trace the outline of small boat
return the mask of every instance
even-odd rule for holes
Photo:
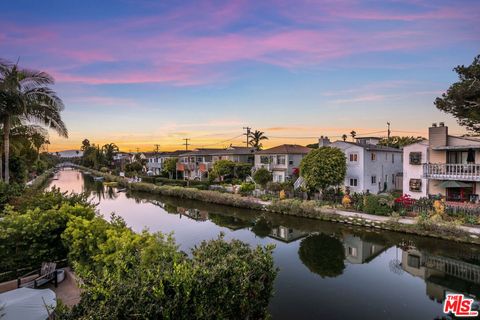
[[[117,193],[127,192],[125,191],[128,189],[124,188],[121,188],[123,189],[117,189]]]
[[[100,176],[98,177],[93,177],[93,180],[96,181],[103,181],[104,179],[104,177]]]
[[[88,171],[87,171],[82,172],[86,175],[90,175],[92,174]]]

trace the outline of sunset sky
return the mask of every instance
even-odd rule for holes
[[[432,101],[457,79],[451,68],[459,64],[469,64],[480,51],[480,0],[426,1],[414,0],[346,1],[133,1],[78,1],[20,0],[2,2],[0,13],[0,57],[13,61],[19,59],[22,66],[43,70],[52,74],[57,82],[54,88],[65,102],[64,119],[70,131],[70,139],[57,138],[52,132],[50,151],[78,148],[84,137],[95,143],[115,142],[124,150],[151,150],[157,142],[162,150],[182,149],[182,138],[191,138],[192,147],[218,147],[241,144],[244,125],[265,131],[271,146],[282,143],[312,144],[320,134],[335,138],[354,129],[359,134],[384,135],[387,120],[391,122],[394,135],[424,135],[431,122],[446,121],[452,133],[464,133],[451,116],[436,111]]]

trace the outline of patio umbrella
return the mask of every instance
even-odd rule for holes
[[[457,188],[472,187],[472,185],[467,183],[451,180],[453,181],[445,181],[440,184],[440,187],[445,188]]]

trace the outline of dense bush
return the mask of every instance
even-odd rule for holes
[[[0,210],[3,210],[4,206],[9,203],[12,199],[21,195],[22,195],[24,189],[22,185],[14,183],[9,184],[5,184],[5,183],[0,181]]]
[[[252,193],[255,189],[255,184],[253,183],[243,182],[245,183],[242,183],[239,190],[240,194],[244,195],[248,195],[252,194]]]
[[[253,175],[253,177],[254,181],[263,187],[265,187],[268,182],[272,181],[272,173],[266,169],[264,168],[258,168]]]
[[[60,237],[67,225],[68,221],[74,217],[79,217],[91,219],[95,216],[94,207],[84,201],[81,196],[66,196],[56,190],[42,194],[26,196],[23,203],[19,203],[16,208],[10,207],[4,210],[4,216],[0,221],[0,265],[0,272],[10,271],[25,268],[37,268],[45,261],[54,261],[66,258],[66,249],[63,244]]]
[[[386,216],[393,212],[394,200],[392,196],[374,195],[370,194],[364,196],[364,202],[363,211],[369,214],[380,215]]]
[[[90,221],[78,218],[71,221],[63,237],[68,245],[70,259],[75,262],[76,270],[85,283],[80,304],[70,310],[60,310],[59,318],[82,319],[128,319],[132,318],[153,319],[213,319],[245,318],[256,319],[265,318],[276,272],[273,262],[272,247],[250,249],[248,245],[236,240],[227,243],[222,237],[212,241],[203,242],[192,250],[192,259],[179,251],[172,238],[159,233],[151,234],[145,232],[138,234],[125,227],[121,219],[115,218],[111,224],[99,218]]]

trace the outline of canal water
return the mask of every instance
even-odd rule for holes
[[[98,205],[98,210],[107,220],[113,212],[124,218],[127,224],[135,231],[147,230],[173,234],[180,248],[186,252],[201,241],[216,238],[222,231],[227,239],[238,239],[253,245],[275,244],[274,259],[279,272],[275,282],[275,292],[270,304],[270,313],[274,319],[433,319],[448,318],[442,311],[442,301],[447,293],[463,293],[478,301],[480,297],[480,247],[397,233],[375,230],[282,215],[229,207],[142,193],[118,193],[115,188],[107,187],[79,171],[67,168],[59,172],[50,184],[64,191],[87,192]]]

